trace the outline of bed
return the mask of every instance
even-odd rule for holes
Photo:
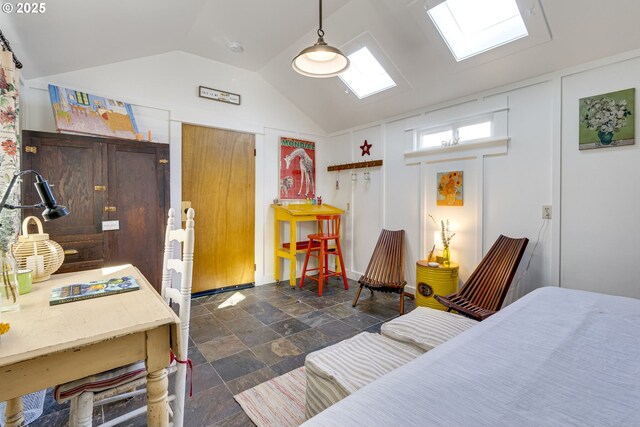
[[[533,426],[640,426],[640,300],[567,289],[545,287],[532,292],[476,326],[370,384],[304,423],[304,427],[327,426]]]

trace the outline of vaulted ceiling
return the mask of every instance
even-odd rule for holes
[[[318,17],[318,0],[192,0],[184,1],[156,0],[58,0],[46,3],[47,13],[35,15],[1,14],[0,27],[25,65],[23,76],[28,79],[177,50],[181,50],[221,62],[255,71],[328,132],[346,129],[563,68],[640,47],[640,1],[633,0],[517,0],[527,19],[535,19],[538,34],[525,41],[457,63],[425,14],[425,10],[443,0],[324,0],[324,28],[327,42],[349,53],[360,46],[369,45],[398,84],[397,88],[359,101],[338,78],[316,79],[300,76],[291,69],[291,60],[300,50],[315,42]],[[241,53],[232,53],[228,48],[229,42],[240,42],[245,50]]]

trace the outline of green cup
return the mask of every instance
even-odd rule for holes
[[[27,269],[23,270],[18,270],[18,287],[20,295],[26,294],[30,292],[32,288],[32,270]]]

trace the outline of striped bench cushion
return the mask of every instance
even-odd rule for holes
[[[147,375],[144,360],[136,363],[104,372],[60,385],[56,386],[54,390],[54,397],[58,403],[62,403],[75,397],[86,391],[98,392],[114,388],[143,377]]]
[[[459,334],[469,328],[479,323],[463,316],[444,311],[423,307],[418,307],[409,313],[383,324],[381,330],[382,335],[402,343],[407,344],[424,352],[428,351]]]
[[[419,356],[422,352],[377,334],[364,332],[360,334],[329,347],[307,355],[305,362],[305,367],[307,379],[305,415],[308,419],[368,384]]]

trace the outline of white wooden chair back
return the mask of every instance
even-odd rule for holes
[[[185,229],[174,229],[176,220],[174,209],[169,209],[165,238],[165,246],[162,277],[161,293],[165,301],[179,304],[179,316],[181,323],[178,335],[178,351],[176,364],[169,368],[170,373],[175,370],[175,393],[168,397],[168,401],[173,402],[171,426],[183,427],[187,372],[189,328],[191,300],[194,242],[194,209],[188,209]],[[99,402],[103,405],[145,393],[145,389],[138,388],[147,384],[146,370],[145,376],[132,380],[125,378],[123,382],[96,391],[87,389],[65,399],[71,400],[70,413],[70,427],[86,427],[92,425],[93,406]],[[122,423],[146,412],[146,405],[101,424],[102,427],[111,427]],[[101,375],[106,375],[113,382],[113,371],[108,371],[98,375],[79,380],[94,387],[96,383],[104,382]],[[175,242],[181,243],[180,256],[174,257],[173,251]],[[180,288],[172,288],[172,280],[180,274]],[[139,362],[130,366],[138,365],[143,364]],[[71,385],[77,388],[77,383]]]
[[[181,321],[178,348],[178,353],[175,357],[180,361],[186,361],[188,357],[187,351],[188,347],[191,300],[193,262],[194,242],[194,210],[189,208],[187,212],[187,219],[185,229],[175,228],[176,219],[174,209],[169,209],[165,238],[161,293],[167,302],[177,303],[179,307],[178,315]],[[173,410],[173,426],[178,427],[183,427],[187,371],[187,365],[183,363],[177,363],[175,381],[175,406]],[[174,257],[174,245],[176,241],[182,244],[181,256]],[[172,288],[172,278],[176,276],[176,273],[180,275],[180,288]]]

